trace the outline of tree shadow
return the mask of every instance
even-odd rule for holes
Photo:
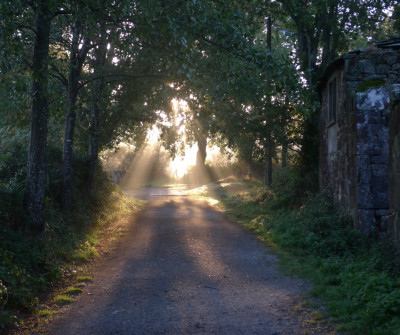
[[[275,266],[276,257],[266,254],[266,248],[241,227],[228,221],[221,213],[213,210],[204,202],[194,201],[186,197],[176,197],[166,198],[158,197],[152,200],[148,208],[134,223],[129,236],[103,269],[99,269],[98,276],[85,292],[90,298],[79,299],[69,313],[59,319],[51,329],[51,334],[259,334],[281,334],[298,333],[304,326],[290,312],[303,288],[299,287],[299,282],[280,275]]]

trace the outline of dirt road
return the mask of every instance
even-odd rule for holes
[[[301,296],[307,293],[308,285],[301,280],[285,277],[277,269],[275,256],[268,254],[268,249],[251,234],[236,224],[230,222],[220,213],[209,207],[206,203],[193,200],[184,196],[159,195],[150,197],[149,207],[132,223],[132,228],[114,253],[108,256],[103,265],[98,267],[91,283],[85,289],[76,302],[68,306],[63,314],[53,320],[48,330],[48,334],[224,334],[325,334],[326,332],[311,329],[311,325],[303,322],[304,314],[293,312],[302,301]]]

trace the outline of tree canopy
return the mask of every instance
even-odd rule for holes
[[[163,116],[172,117],[171,100],[186,100],[188,108],[181,111],[180,122],[186,125],[186,139],[199,145],[199,162],[204,163],[207,138],[236,151],[250,163],[255,159],[263,161],[278,157],[286,164],[287,150],[303,151],[302,142],[307,135],[307,121],[315,114],[317,102],[313,87],[328,63],[350,48],[374,41],[378,30],[387,36],[398,28],[398,9],[394,0],[336,0],[284,1],[242,0],[230,1],[178,0],[168,1],[152,0],[82,1],[64,0],[0,1],[0,126],[10,132],[29,131],[30,137],[27,159],[25,206],[33,223],[39,231],[43,230],[45,204],[48,148],[57,148],[62,156],[61,174],[62,192],[60,203],[66,210],[70,207],[73,184],[73,155],[87,155],[89,175],[94,173],[100,151],[128,139],[140,139],[155,124],[161,124],[162,142],[172,151],[177,149],[178,131],[158,121]]]

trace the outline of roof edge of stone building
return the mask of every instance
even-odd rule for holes
[[[321,92],[327,81],[332,73],[337,69],[344,65],[345,59],[354,57],[354,54],[358,55],[363,53],[375,47],[377,49],[400,49],[400,34],[395,35],[390,39],[382,41],[376,43],[372,46],[364,48],[350,50],[341,57],[335,60],[328,64],[317,84],[316,88],[318,92]]]
[[[337,69],[343,66],[345,61],[346,60],[342,57],[341,57],[329,63],[320,79],[319,80],[316,87],[318,92],[321,92],[327,81],[332,73]]]
[[[393,36],[390,39],[382,41],[376,43],[376,46],[379,48],[384,48],[399,49],[400,47],[400,34],[398,34]]]

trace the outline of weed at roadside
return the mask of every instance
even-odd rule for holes
[[[265,192],[261,187],[247,188],[243,185],[240,193],[229,194],[229,186],[213,183],[206,192],[215,196],[228,193],[229,197],[220,198],[222,207],[226,209],[227,214],[253,231],[271,246],[280,257],[282,265],[287,272],[309,278],[314,284],[313,294],[319,298],[327,308],[332,319],[337,322],[339,330],[346,334],[357,335],[400,335],[400,273],[399,264],[395,261],[396,253],[389,243],[383,243],[366,237],[352,228],[351,221],[345,214],[335,207],[327,195],[322,193],[316,194],[294,201],[284,200],[272,190]],[[215,188],[219,188],[219,192],[214,192]]]

